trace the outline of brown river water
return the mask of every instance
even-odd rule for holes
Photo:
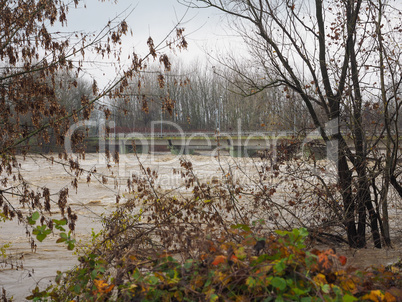
[[[27,157],[26,161],[21,161],[21,171],[25,178],[32,186],[40,188],[45,186],[49,188],[52,194],[56,194],[61,188],[69,187],[69,203],[78,215],[75,237],[78,247],[83,246],[90,236],[92,231],[100,230],[100,214],[112,212],[116,206],[115,201],[116,195],[124,193],[126,180],[131,174],[140,174],[140,168],[139,160],[143,165],[159,173],[158,183],[163,190],[170,190],[176,187],[178,192],[186,193],[182,180],[172,170],[180,168],[179,156],[167,154],[139,155],[138,159],[131,155],[121,156],[119,165],[112,164],[110,169],[106,168],[106,161],[102,155],[94,154],[87,154],[85,160],[80,160],[81,167],[87,170],[96,168],[97,172],[108,174],[112,173],[121,180],[122,186],[116,186],[112,181],[105,184],[93,178],[88,185],[85,177],[80,178],[77,191],[71,185],[72,178],[69,169],[57,164],[53,164],[46,158],[39,156]],[[42,243],[38,242],[36,252],[32,251],[25,233],[25,229],[15,221],[0,223],[0,246],[11,241],[11,247],[7,249],[7,255],[11,258],[5,265],[4,261],[0,263],[0,288],[6,288],[8,298],[13,296],[15,301],[24,301],[26,296],[38,285],[43,288],[52,283],[57,271],[68,270],[77,264],[77,255],[67,249],[61,244],[56,244],[56,237],[52,235],[45,239]],[[337,248],[338,252],[347,256],[349,265],[364,267],[381,264],[388,265],[402,258],[402,226],[399,219],[400,210],[396,207],[391,216],[394,228],[394,248],[378,250],[371,248],[360,250],[353,250],[346,247]],[[251,178],[257,174],[258,164],[251,159],[234,159],[226,155],[222,156],[220,161],[208,154],[186,156],[192,161],[194,169],[200,179],[207,181],[212,181],[222,174],[222,170],[240,166]],[[61,214],[55,211],[54,218],[59,219]],[[124,197],[120,202],[124,204]],[[56,201],[58,196],[53,196]]]

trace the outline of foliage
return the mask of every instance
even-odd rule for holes
[[[132,51],[129,62],[121,62],[120,57],[123,37],[130,31],[125,20],[119,17],[112,18],[97,34],[90,33],[62,32],[67,20],[68,11],[80,5],[81,1],[65,1],[59,0],[41,1],[12,1],[0,1],[0,58],[2,66],[0,70],[0,129],[2,134],[0,138],[0,199],[1,215],[11,220],[16,219],[25,226],[32,247],[36,246],[35,240],[42,241],[56,228],[66,226],[69,230],[60,229],[60,242],[65,242],[70,250],[74,248],[74,241],[71,236],[75,229],[75,223],[78,217],[72,210],[68,203],[69,187],[77,188],[77,178],[85,172],[93,176],[93,171],[84,171],[66,148],[58,153],[58,160],[45,154],[50,151],[49,145],[57,146],[56,150],[62,150],[69,142],[74,147],[81,143],[86,135],[85,131],[77,131],[71,135],[68,129],[80,120],[89,120],[96,104],[107,120],[110,116],[109,107],[98,103],[106,96],[112,99],[121,97],[133,76],[143,72],[149,60],[157,60],[164,69],[170,69],[170,64],[167,54],[159,49],[161,44],[154,45],[152,38],[148,39],[149,52],[142,56]],[[64,166],[72,179],[70,185],[54,189],[34,186],[27,181],[21,167],[21,163],[29,153],[38,152],[50,161]],[[89,84],[81,79],[90,55],[99,55],[105,60],[113,58],[115,64],[123,64],[126,68],[118,68],[119,73],[105,88],[99,87],[95,79]],[[172,38],[168,35],[170,49],[177,47],[182,48],[187,45],[183,33],[183,29],[175,28],[170,32],[176,34]],[[56,220],[50,217],[54,207],[61,211],[61,220]],[[57,25],[59,30],[53,30]],[[40,225],[33,226],[40,221]]]
[[[105,47],[114,50],[122,36],[126,33],[127,27],[124,21],[115,26],[111,24],[105,28],[96,39],[87,40],[88,35],[82,34],[80,39],[74,33],[64,34],[52,32],[51,28],[55,26],[62,28],[66,25],[68,10],[78,5],[79,1],[69,2],[57,0],[53,1],[2,1],[0,12],[0,30],[1,34],[0,55],[2,66],[0,73],[0,129],[3,134],[0,140],[0,178],[2,185],[0,192],[0,205],[5,216],[10,219],[16,219],[25,226],[32,247],[36,247],[35,238],[40,242],[52,232],[55,221],[50,217],[52,206],[58,207],[70,231],[74,231],[77,218],[67,203],[68,188],[62,188],[54,192],[45,187],[37,188],[29,183],[20,169],[20,162],[29,151],[46,152],[51,141],[59,146],[64,145],[64,137],[70,125],[80,116],[88,120],[95,103],[103,95],[98,90],[96,82],[91,83],[91,90],[84,89],[78,95],[81,100],[75,100],[74,108],[70,109],[65,94],[78,92],[77,87],[80,75],[79,70],[84,68],[84,53],[97,49],[101,54]],[[71,161],[70,169],[78,173],[79,167]],[[104,39],[112,36],[116,38],[105,44]],[[59,153],[59,157],[67,159],[67,154]],[[59,195],[58,201],[53,200],[53,195]],[[40,225],[32,228],[40,220]],[[81,141],[77,136],[75,142]]]
[[[271,160],[270,165],[262,165],[253,190],[234,179],[233,166],[227,171],[222,170],[223,182],[218,184],[200,181],[190,162],[183,159],[177,174],[181,175],[185,188],[192,191],[188,196],[174,196],[175,192],[162,193],[156,185],[157,173],[141,166],[142,174],[127,178],[127,202],[103,220],[104,228],[100,234],[94,234],[92,243],[79,259],[81,264],[72,271],[58,274],[58,286],[43,290],[36,288],[28,299],[65,301],[76,299],[99,301],[106,300],[273,300],[330,301],[364,299],[393,301],[400,293],[396,288],[401,286],[398,272],[381,269],[364,272],[342,269],[346,259],[331,249],[324,251],[305,251],[306,228],[291,230],[294,221],[301,225],[305,224],[298,214],[314,207],[320,211],[325,206],[325,218],[317,214],[310,220],[324,224],[335,217],[347,233],[349,245],[360,248],[366,245],[367,212],[375,245],[390,244],[387,210],[390,185],[402,196],[401,186],[398,181],[398,114],[401,107],[399,49],[393,46],[398,39],[399,24],[382,34],[383,10],[390,7],[381,1],[326,1],[316,0],[316,20],[304,21],[298,2],[291,5],[286,1],[273,8],[270,2],[245,1],[217,1],[201,0],[205,3],[249,21],[257,27],[256,38],[248,35],[249,41],[263,41],[256,48],[265,73],[250,77],[252,89],[247,92],[247,75],[238,77],[230,84],[251,95],[270,87],[282,88],[286,98],[291,98],[290,90],[299,95],[325,142],[330,142],[334,134],[341,147],[338,151],[338,183],[334,185],[319,177],[321,184],[310,191],[312,182],[306,181],[304,175],[290,174],[290,163],[285,169],[294,180],[295,175],[304,182],[291,181],[297,200],[286,200],[289,207],[272,200],[278,186],[273,179],[281,173],[281,163]],[[69,127],[80,119],[88,120],[95,105],[103,97],[131,101],[126,93],[132,79],[139,79],[136,92],[144,114],[149,111],[146,89],[141,90],[141,74],[150,60],[159,61],[165,72],[172,68],[167,55],[158,51],[151,37],[147,42],[150,51],[142,59],[134,52],[127,68],[104,89],[99,89],[96,82],[80,94],[80,104],[71,110],[67,109],[69,99],[64,92],[74,88],[85,64],[85,53],[91,51],[102,57],[115,58],[120,71],[121,38],[129,31],[125,20],[113,20],[94,38],[82,34],[80,40],[51,33],[50,28],[56,23],[65,24],[68,9],[80,1],[0,1],[1,62],[0,85],[0,169],[2,218],[16,219],[26,227],[33,248],[55,230],[59,232],[57,242],[66,244],[69,250],[75,249],[73,234],[77,217],[67,202],[68,187],[52,192],[47,188],[33,187],[24,177],[20,162],[34,144],[45,146],[52,136],[62,147]],[[72,177],[71,187],[77,188],[78,178],[97,175],[96,170],[83,170],[76,159],[60,152],[59,159],[49,158],[53,163],[62,164]],[[370,107],[381,117],[376,124],[381,126],[380,133],[375,133],[376,127],[362,128],[366,124],[362,114],[365,107]],[[186,48],[183,29],[176,28],[176,37],[168,43],[168,47]],[[286,229],[273,234],[261,224],[278,225],[279,216],[287,223]],[[164,110],[173,115],[174,100],[162,94],[160,98]],[[326,21],[322,17],[324,11],[331,15],[334,21],[325,37]],[[303,35],[310,35],[319,55],[304,46],[307,40]],[[358,73],[371,68],[375,71],[362,77],[369,83],[362,88]],[[348,139],[355,144],[354,149],[349,146],[347,138],[340,130],[342,126],[354,133]],[[160,91],[165,89],[165,76],[159,72],[157,80]],[[52,205],[59,208],[62,218],[50,218]],[[74,144],[80,143],[85,135],[77,131],[71,138]],[[337,121],[337,129],[325,129],[326,121]],[[105,119],[111,116],[110,108],[103,106]],[[315,198],[313,202],[302,200],[307,193]],[[386,155],[376,150],[384,144],[387,148]],[[295,62],[303,62],[305,68],[299,68]],[[301,34],[293,28],[305,29],[305,33]],[[367,138],[365,129],[374,130]],[[101,175],[102,183],[106,183],[108,177]],[[118,153],[111,155],[118,164]],[[277,29],[284,34],[272,35]],[[369,156],[374,165],[366,163]],[[328,202],[318,207],[322,199]],[[337,203],[341,194],[343,204]],[[303,71],[302,77],[294,72]],[[327,60],[329,53],[335,57]],[[371,192],[377,199],[371,200]],[[108,169],[110,156],[107,152]]]
[[[11,243],[2,243],[0,246],[0,256],[1,256],[0,258],[6,258],[6,251],[11,245]],[[6,218],[2,213],[0,210],[0,222],[4,222],[6,219]]]
[[[234,165],[227,170],[221,166],[223,181],[207,181],[199,178],[191,162],[183,157],[180,162],[182,168],[175,171],[181,178],[184,185],[191,194],[181,195],[176,191],[167,192],[158,187],[158,173],[144,167],[138,159],[142,174],[134,174],[127,181],[126,202],[119,204],[112,215],[103,217],[103,230],[98,234],[93,233],[92,240],[79,259],[80,264],[71,271],[58,273],[57,286],[42,290],[38,287],[32,293],[30,299],[65,301],[82,299],[87,301],[128,300],[190,300],[263,300],[269,297],[280,299],[304,299],[310,301],[349,299],[371,294],[371,290],[392,291],[387,284],[399,284],[398,274],[385,272],[370,277],[369,272],[358,273],[351,269],[342,269],[347,259],[337,255],[334,250],[308,252],[305,247],[307,237],[315,238],[319,233],[314,227],[314,219],[309,218],[311,234],[305,228],[270,232],[277,225],[287,226],[303,219],[293,220],[298,214],[296,206],[321,210],[318,205],[298,202],[285,209],[273,200],[279,181],[268,182],[271,176],[277,177],[282,163],[278,162],[275,169],[250,160],[258,175],[252,187],[248,188],[245,182],[237,181],[233,170],[242,168]],[[345,282],[353,277],[354,284],[346,288]],[[370,280],[384,276],[384,281]],[[247,176],[251,178],[255,176],[247,170]],[[309,213],[304,209],[304,213],[310,218]],[[312,195],[320,193],[314,189]],[[38,215],[32,215],[32,221]],[[306,189],[302,187],[297,192]]]
[[[184,49],[187,45],[182,28],[174,27],[166,36],[167,47],[161,43],[154,43],[151,37],[147,40],[148,50],[142,56],[131,48],[128,60],[122,58],[122,40],[130,31],[127,22],[121,15],[111,18],[97,33],[73,32],[66,28],[69,11],[78,8],[85,1],[43,0],[18,1],[14,0],[0,0],[0,133],[0,208],[1,218],[16,220],[25,229],[32,251],[36,251],[37,243],[43,241],[53,232],[58,232],[57,243],[64,243],[69,251],[75,248],[74,230],[78,216],[72,209],[68,202],[69,188],[77,188],[78,183],[77,179],[85,173],[89,183],[91,176],[96,175],[103,181],[107,177],[95,171],[86,171],[80,167],[79,161],[70,153],[74,151],[83,151],[79,156],[85,157],[84,151],[79,149],[88,131],[70,132],[77,124],[86,125],[96,107],[98,116],[110,119],[112,100],[123,96],[131,78],[143,72],[152,61],[158,62],[161,70],[170,70],[170,64],[167,52],[174,48]],[[62,165],[71,179],[58,188],[40,187],[27,180],[22,167],[24,160],[33,153],[38,153],[53,164]],[[88,79],[91,73],[87,68],[94,70],[93,56],[100,56],[103,65],[106,61],[116,70],[116,74],[103,88],[93,79]],[[8,246],[1,244],[0,249],[3,256]],[[60,211],[60,217],[56,219],[51,215],[56,211]],[[107,95],[109,103],[103,101]],[[50,151],[57,154],[48,155]],[[73,149],[67,148],[69,143]],[[164,84],[161,78],[160,85]]]
[[[67,244],[68,250],[73,250],[75,246],[75,239],[71,239],[71,230],[67,233],[64,227],[67,223],[67,219],[64,218],[60,220],[52,219],[50,224],[48,225],[41,224],[36,226],[36,228],[33,228],[32,234],[36,236],[36,239],[41,243],[47,236],[53,232],[54,228],[58,230],[60,238],[57,239],[56,243],[61,243],[63,242]],[[40,217],[40,213],[36,211],[30,216],[28,216],[28,223],[32,226],[36,225],[37,221]]]
[[[124,257],[115,268],[117,275],[112,276],[105,269],[107,265],[102,255],[89,254],[80,258],[81,264],[77,269],[59,275],[57,287],[40,292],[36,289],[30,299],[49,297],[55,301],[79,300],[92,301],[359,301],[396,301],[401,293],[402,277],[399,272],[388,271],[383,267],[361,272],[345,266],[347,258],[337,255],[333,249],[307,251],[305,244],[308,234],[306,229],[294,229],[290,231],[278,231],[267,238],[262,238],[251,232],[250,227],[246,225],[232,225],[230,232],[240,236],[241,240],[235,243],[223,235],[218,241],[206,240],[204,250],[195,258],[187,258],[180,262],[175,255],[165,252],[153,257],[144,257],[133,252]],[[119,275],[118,271],[125,271],[124,275]]]

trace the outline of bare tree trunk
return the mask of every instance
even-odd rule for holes
[[[366,152],[364,146],[365,134],[363,130],[362,117],[362,98],[360,85],[358,64],[356,56],[355,44],[353,32],[351,26],[348,26],[348,35],[352,40],[347,46],[347,51],[350,58],[351,76],[353,87],[353,94],[352,99],[353,103],[353,115],[352,128],[355,135],[355,149],[356,147],[355,166],[358,178],[356,198],[358,221],[358,230],[357,230],[359,239],[358,246],[362,247],[366,245],[365,232],[366,234],[366,209],[368,210],[372,235],[376,247],[381,249],[381,243],[380,234],[376,217],[371,200],[369,182],[366,163]],[[361,1],[359,1],[355,8],[352,3],[347,3],[347,16],[348,24],[354,24],[354,18],[360,8]]]
[[[355,204],[353,198],[351,185],[352,181],[351,173],[348,166],[346,157],[343,150],[338,150],[338,171],[339,181],[343,202],[345,215],[345,219],[344,224],[346,228],[348,243],[350,247],[357,248],[361,248],[360,243],[359,237],[357,231],[355,221]]]
[[[382,234],[386,245],[391,246],[388,209],[388,200],[389,186],[392,182],[391,178],[395,165],[392,164],[396,161],[398,149],[392,138],[391,123],[387,99],[387,94],[385,84],[384,68],[380,68],[381,97],[384,108],[384,122],[386,134],[386,153],[384,175],[383,183],[380,196],[380,204],[382,212]],[[383,9],[383,2],[380,0],[378,4],[378,20],[376,25],[376,29],[378,38],[379,54],[380,66],[385,66],[384,57],[384,52],[383,37],[381,28]],[[396,146],[396,148],[392,148],[392,146]]]

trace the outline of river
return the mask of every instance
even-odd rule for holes
[[[69,187],[68,203],[78,215],[75,237],[78,247],[84,246],[93,231],[101,229],[100,217],[101,213],[111,213],[116,207],[116,194],[124,195],[126,180],[133,174],[141,174],[141,165],[156,171],[159,175],[157,182],[161,190],[168,190],[175,189],[182,194],[187,194],[183,180],[172,171],[180,168],[180,157],[166,154],[145,154],[136,156],[132,155],[121,155],[119,164],[112,163],[108,169],[106,159],[103,155],[93,154],[87,154],[85,158],[80,160],[81,169],[92,172],[95,168],[97,172],[112,176],[120,180],[120,186],[110,179],[106,184],[99,178],[92,177],[91,182],[87,183],[85,172],[78,180],[78,190],[73,189],[71,171],[65,166],[51,162],[50,157],[34,156],[28,156],[25,161],[20,158],[21,166],[21,172],[27,182],[34,188],[48,187],[53,195],[53,200],[57,200],[57,194],[61,188]],[[32,251],[25,233],[25,229],[14,220],[0,224],[0,244],[13,243],[7,251],[10,261],[0,264],[0,286],[6,289],[8,297],[14,296],[15,301],[22,301],[38,285],[43,288],[52,283],[57,272],[72,268],[77,262],[77,257],[73,252],[69,251],[61,244],[55,244],[56,238],[53,234],[45,239],[42,243],[38,242],[36,251]],[[246,182],[258,177],[262,162],[247,158],[234,159],[225,154],[218,158],[205,155],[189,155],[185,157],[193,163],[194,170],[201,181],[212,182],[222,175],[222,170],[228,171],[232,170],[239,171],[238,176],[248,174],[241,181]],[[397,243],[394,249],[384,249],[380,251],[372,249],[366,249],[357,251],[344,247],[339,250],[348,256],[349,264],[363,267],[375,264],[389,264],[402,257],[401,243]],[[52,215],[55,219],[60,219],[60,214],[56,209]],[[396,222],[399,212],[394,211],[392,215]],[[401,236],[400,231],[395,231],[394,236]],[[18,200],[14,197],[13,201],[17,204]],[[124,196],[119,202],[124,203]]]

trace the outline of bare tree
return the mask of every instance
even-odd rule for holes
[[[292,90],[300,96],[308,110],[310,116],[325,142],[338,146],[337,156],[338,184],[342,196],[343,222],[350,247],[362,248],[366,246],[366,224],[368,219],[374,244],[378,248],[382,247],[381,234],[386,244],[390,245],[387,210],[388,189],[390,182],[402,197],[396,172],[397,162],[398,134],[396,126],[400,104],[400,91],[401,75],[399,62],[401,53],[400,45],[401,31],[400,12],[395,1],[341,1],[337,0],[317,1],[215,0],[199,0],[200,6],[216,8],[225,13],[243,37],[260,68],[265,74],[262,80],[254,81],[246,80],[249,85],[249,94],[254,90],[261,90],[280,85],[286,90]],[[364,108],[378,103],[383,105],[384,122],[377,125],[375,134],[365,127],[363,114]],[[347,126],[352,134],[348,137],[341,131],[341,125],[347,116]],[[386,148],[386,155],[373,156],[375,151]],[[381,191],[377,187],[376,176],[382,179]],[[380,196],[381,208],[373,206]],[[369,161],[375,156],[375,170]],[[389,112],[392,103],[395,109],[393,113]],[[384,136],[385,142],[380,142]]]

